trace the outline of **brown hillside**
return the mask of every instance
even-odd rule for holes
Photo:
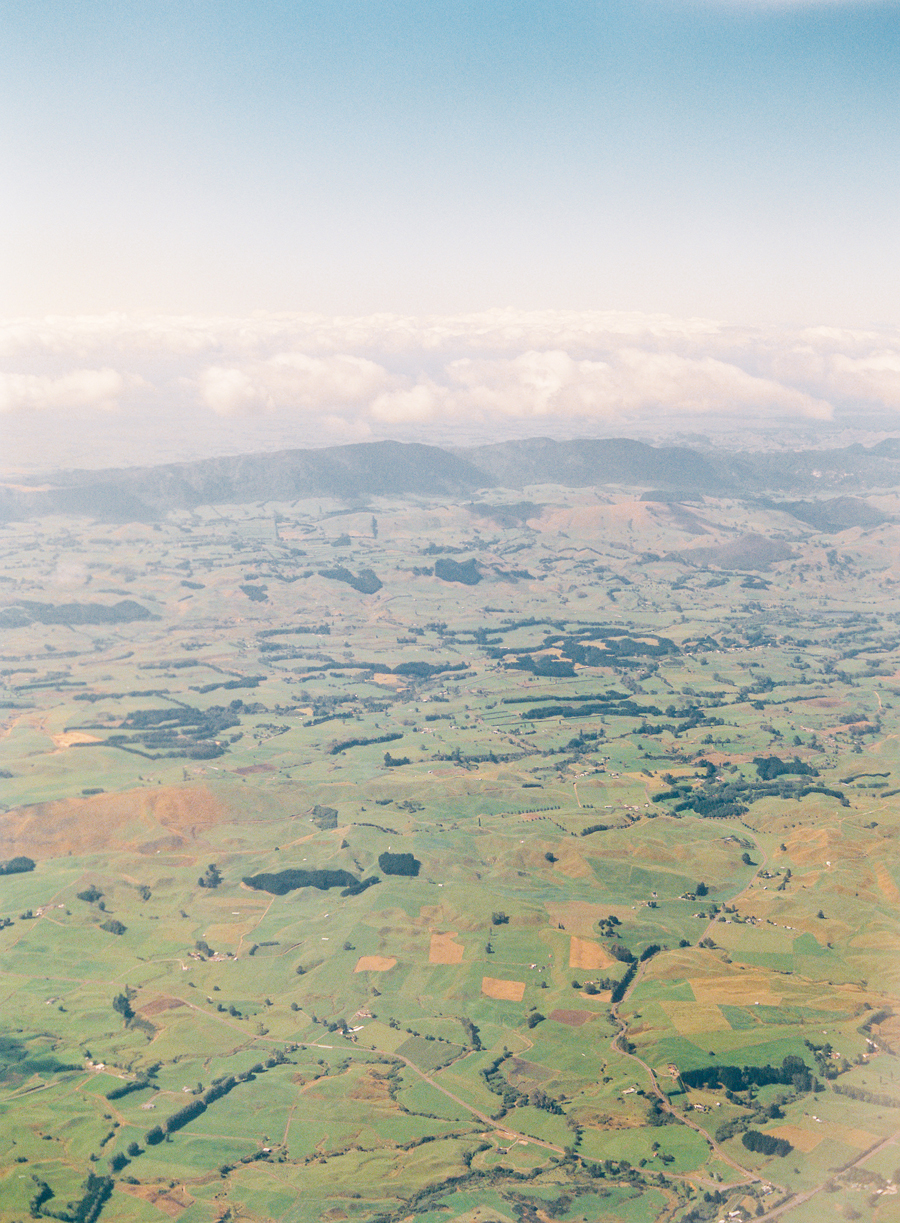
[[[22,807],[5,813],[0,828],[0,858],[24,854],[38,858],[129,848],[140,850],[191,847],[207,829],[227,819],[226,809],[206,787],[158,787],[138,789],[119,794],[106,794],[68,799]]]

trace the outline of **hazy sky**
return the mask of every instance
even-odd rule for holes
[[[5,0],[0,80],[4,116],[0,292],[0,396],[7,462],[30,464],[77,441],[83,452],[98,421],[117,462],[157,453],[164,428],[170,450],[188,452],[205,430],[207,448],[294,444],[443,428],[504,432],[627,431],[680,417],[828,421],[874,412],[891,428],[900,423],[900,107],[900,3],[625,0]]]
[[[898,200],[900,196],[900,7],[894,3],[769,3],[729,0],[703,4],[664,0],[43,0],[6,0],[0,77],[6,123],[3,313],[312,311],[339,314],[457,312],[495,307],[636,310],[722,318],[733,322],[863,324],[898,321]]]

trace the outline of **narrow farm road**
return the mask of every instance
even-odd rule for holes
[[[736,1184],[747,1184],[757,1182],[764,1178],[746,1168],[725,1152],[712,1135],[696,1122],[673,1107],[659,1084],[654,1070],[641,1058],[627,1048],[628,1025],[619,1012],[620,1007],[625,1003],[641,981],[649,962],[641,966],[622,998],[616,1003],[611,1004],[610,1013],[619,1030],[610,1043],[615,1051],[632,1059],[645,1071],[654,1093],[665,1111],[699,1134],[708,1145],[712,1153],[721,1161],[735,1170],[742,1178]],[[762,860],[753,878],[767,865],[768,855],[761,851],[758,841],[754,839],[757,854]],[[753,879],[727,902],[733,904],[744,897],[751,888]],[[702,939],[710,937],[710,933],[720,919],[718,913],[710,922],[704,932]]]
[[[762,1220],[772,1220],[781,1218],[797,1207],[808,1201],[824,1190],[826,1186],[833,1178],[830,1177],[813,1188],[804,1192],[791,1196],[789,1200],[758,1217]],[[870,1158],[879,1153],[900,1138],[900,1131],[897,1131],[862,1153],[855,1159],[843,1167],[842,1171],[847,1171],[863,1164]]]
[[[619,1026],[619,1031],[611,1043],[612,1048],[636,1062],[647,1074],[652,1088],[664,1110],[700,1135],[708,1145],[715,1156],[738,1172],[742,1178],[739,1183],[750,1183],[761,1179],[758,1175],[745,1168],[725,1152],[712,1136],[700,1125],[674,1108],[660,1086],[654,1071],[641,1057],[625,1048],[623,1043],[627,1038],[628,1029],[626,1021],[619,1015],[618,1008],[628,997],[640,981],[643,969],[636,974],[634,980],[621,1001],[611,1007],[611,1013],[615,1021]]]
[[[516,1131],[498,1122],[466,1102],[439,1083],[409,1060],[398,1053],[384,1055],[401,1061],[422,1079],[493,1130],[514,1140],[542,1147],[560,1155],[565,1155],[564,1149],[556,1145]]]

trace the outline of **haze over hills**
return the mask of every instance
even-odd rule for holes
[[[0,969],[18,1003],[0,1037],[0,1220],[61,1218],[146,1223],[163,1212],[187,1222],[400,1223],[410,1218],[585,1219],[622,1223],[714,1223],[718,1219],[892,1218],[900,1094],[897,839],[900,834],[900,671],[897,459],[889,446],[775,455],[618,441],[530,441],[467,449],[380,443],[114,470],[61,472],[44,484],[11,484],[0,539],[2,686],[0,693]]]
[[[828,451],[704,452],[686,447],[655,446],[631,439],[589,439],[569,441],[536,438],[454,450],[422,444],[386,441],[215,458],[149,467],[62,471],[42,483],[36,478],[0,486],[0,518],[9,521],[50,513],[85,515],[108,521],[150,520],[172,510],[207,504],[240,504],[253,501],[330,495],[357,503],[373,496],[418,495],[465,495],[481,489],[551,483],[575,488],[605,484],[640,486],[679,498],[695,495],[757,497],[774,494],[780,505],[819,530],[841,529],[850,525],[872,525],[881,520],[877,511],[854,501],[852,494],[896,487],[900,475],[900,441],[891,438],[869,447],[856,444]],[[782,497],[839,494],[828,502],[783,504]]]

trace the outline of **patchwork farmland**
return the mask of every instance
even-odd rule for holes
[[[873,522],[820,530],[774,503],[704,496],[676,504],[642,489],[533,486],[478,501],[438,497],[297,500],[173,510],[153,522],[105,523],[53,514],[3,525],[0,977],[0,1219],[243,1221],[557,1220],[702,1223],[723,1218],[896,1220],[900,1159],[900,910],[900,574],[894,493],[872,494]]]

